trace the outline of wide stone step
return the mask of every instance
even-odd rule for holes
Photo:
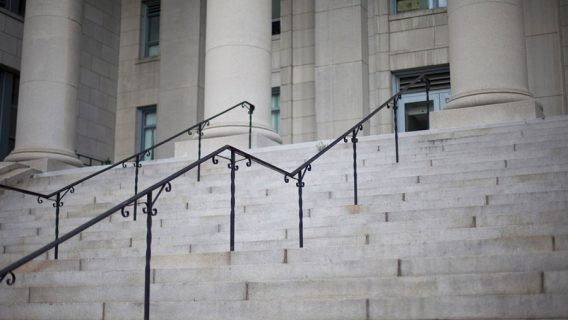
[[[152,319],[187,319],[188,317],[202,319],[344,319],[422,319],[426,318],[463,319],[528,318],[562,318],[568,311],[568,305],[564,303],[568,297],[561,294],[538,294],[534,295],[506,295],[468,296],[392,299],[327,300],[313,301],[271,301],[167,303],[156,303],[151,305],[150,312]],[[105,305],[105,319],[138,319],[143,315],[140,304],[118,304],[110,303]]]

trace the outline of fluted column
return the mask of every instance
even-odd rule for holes
[[[21,77],[15,150],[6,158],[6,161],[20,161],[40,159],[58,160],[72,165],[81,165],[74,152],[75,142],[76,102],[79,71],[80,43],[83,0],[27,0],[23,40]]]
[[[267,0],[208,0],[207,5],[205,82],[205,105],[204,114],[206,119],[237,103],[245,100],[254,104],[256,108],[253,115],[253,131],[261,134],[277,142],[281,140],[278,134],[274,133],[271,127],[271,1]],[[205,137],[215,137],[230,136],[248,133],[249,116],[245,112],[233,111],[215,120],[205,131]]]
[[[527,73],[522,4],[520,0],[450,0],[448,4],[449,26],[449,42],[452,96],[445,109],[454,109],[485,105],[504,103],[530,99],[531,95],[528,89],[528,77]]]

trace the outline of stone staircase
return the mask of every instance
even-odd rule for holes
[[[294,180],[286,185],[282,176],[254,163],[249,169],[242,161],[236,174],[236,251],[229,253],[229,171],[222,158],[217,166],[209,162],[202,167],[202,181],[197,184],[195,169],[174,181],[171,193],[163,193],[156,204],[158,215],[154,218],[151,297],[151,319],[421,319],[568,319],[568,116],[487,127],[400,134],[400,163],[395,164],[392,135],[359,137],[358,152],[359,206],[353,206],[352,144],[339,145],[314,163],[313,170],[306,175],[304,193],[304,248],[298,248],[298,199]],[[145,218],[140,209],[137,222],[116,214],[59,247],[59,261],[50,252],[16,271],[17,282],[11,287],[0,283],[0,319],[142,319],[144,290]],[[0,194],[0,263],[2,267],[53,240],[54,210],[50,203],[38,204],[35,198],[7,191]],[[133,168],[119,168],[81,185],[64,199],[60,229],[63,234],[133,194]],[[285,169],[293,170],[317,151],[316,142],[253,150],[253,154]],[[35,175],[16,186],[49,193],[97,169],[86,168]],[[188,159],[170,159],[142,163],[141,190],[192,162]]]

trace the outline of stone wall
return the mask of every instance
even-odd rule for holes
[[[552,116],[566,113],[566,101],[563,70],[562,65],[561,28],[559,17],[560,8],[558,0],[544,0],[540,1],[524,0],[524,15],[525,35],[527,51],[527,62],[529,82],[529,89],[543,108],[546,116]]]
[[[136,149],[137,108],[150,105],[157,105],[159,100],[160,74],[160,57],[140,58],[141,0],[123,0],[122,5],[119,64],[118,79],[117,111],[116,118],[115,160],[121,159],[134,153]]]
[[[120,1],[106,0],[84,0],[82,32],[81,40],[80,79],[78,91],[76,137],[76,148],[77,152],[103,160],[113,159],[115,134],[115,122],[117,89],[120,22]]]
[[[369,2],[369,25],[370,79],[370,108],[372,109],[380,105],[393,95],[393,72],[431,67],[448,64],[449,60],[448,51],[448,29],[447,12],[444,8],[391,15],[390,0],[374,0]],[[392,112],[386,110],[381,112],[372,122],[371,132],[375,134],[391,133],[393,129]]]
[[[315,0],[282,0],[281,5],[281,29],[279,55],[281,83],[281,135],[284,143],[295,143],[315,140],[317,135],[315,113]]]

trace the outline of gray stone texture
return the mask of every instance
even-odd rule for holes
[[[120,36],[121,1],[103,0],[84,0],[83,21],[81,40],[80,75],[77,103],[76,149],[79,153],[103,160],[114,160],[114,154],[117,101],[119,51]]]
[[[331,138],[343,132],[368,112],[369,79],[368,68],[367,5],[367,1],[355,1],[331,2],[320,0],[316,0],[315,24],[316,26],[315,71],[316,115],[317,139],[326,139]]]
[[[157,141],[163,140],[194,124],[203,119],[205,47],[205,18],[206,0],[171,0],[162,2],[160,40],[160,87],[157,114],[160,123],[157,127]],[[173,156],[174,146],[171,142],[158,150],[156,155],[161,158]],[[189,140],[192,136],[184,135],[180,139]]]
[[[151,105],[158,105],[160,93],[160,57],[141,58],[140,51],[141,11],[141,2],[136,0],[123,0],[121,3],[120,38],[116,113],[114,157],[117,160],[133,154],[138,150],[137,143],[137,124],[138,108]]]

